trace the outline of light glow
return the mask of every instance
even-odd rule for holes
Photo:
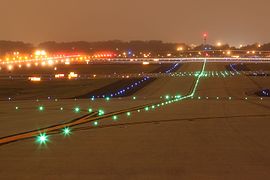
[[[36,138],[36,142],[41,145],[43,145],[47,144],[48,140],[49,142],[48,136],[45,132],[44,133],[40,133]]]

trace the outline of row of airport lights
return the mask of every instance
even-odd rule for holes
[[[143,83],[152,79],[148,76],[147,76],[142,79],[137,81],[132,84],[125,87],[113,93],[105,94],[94,96],[91,97],[93,98],[97,98],[114,97],[122,96],[124,95],[131,91],[142,84]],[[179,63],[177,63],[175,64],[167,70],[166,69],[165,73],[168,74],[175,70],[179,65]]]
[[[168,96],[168,95],[164,98],[167,100],[156,104],[146,106],[136,110],[137,113],[144,112],[148,112],[151,110],[165,106],[179,101],[183,99],[181,95],[176,95],[172,100],[171,96]],[[36,138],[36,142],[41,145],[43,145],[47,144],[48,141],[49,143],[49,135],[45,132],[41,132]],[[66,137],[66,136],[70,136],[72,134],[72,130],[70,127],[66,127],[60,130],[62,135]],[[106,113],[105,112],[102,108],[97,111],[97,115],[101,117],[102,116]],[[113,121],[117,121],[119,119],[119,115],[112,115],[111,117]],[[99,125],[99,121],[97,120],[91,122],[94,127],[96,127]],[[78,113],[82,110],[78,107],[74,107],[74,112]],[[129,117],[132,115],[132,111],[127,111],[129,112],[125,112],[126,116]],[[42,106],[38,107],[39,111],[43,111],[46,109]],[[88,110],[90,114],[91,113],[94,112],[93,109],[89,108]]]
[[[149,77],[145,77],[144,79],[129,86],[122,90],[121,90],[114,94],[111,94],[111,97],[119,95],[124,93],[131,88],[135,87],[139,84],[151,78]],[[49,140],[49,138],[45,131],[44,133],[40,133],[36,138],[36,142],[41,145],[46,144]],[[156,105],[152,105],[151,107],[153,110],[156,106],[158,107],[166,105],[176,101],[179,101],[181,97],[180,95],[179,95],[175,97],[176,99],[171,101],[171,100],[164,102],[166,103],[161,103]],[[65,137],[71,135],[71,131],[70,127],[66,127],[61,130],[61,134],[65,136]],[[179,65],[177,64],[176,63],[173,67],[166,71],[166,73],[170,73],[173,70]],[[99,110],[98,113],[99,116],[104,115],[105,112],[103,110]],[[115,122],[118,118],[118,116],[117,115],[113,115],[112,118]],[[73,110],[76,112],[80,112],[80,108],[78,107],[77,107]],[[94,126],[98,126],[98,121],[94,121],[93,124]],[[39,108],[40,111],[43,111],[45,107],[41,106]],[[147,106],[146,108],[145,106],[145,111],[149,111],[150,108]],[[127,116],[131,116],[131,112],[126,112]],[[91,108],[88,110],[90,114],[93,110]],[[141,112],[140,108],[136,111]],[[169,96],[166,96],[166,99],[169,99]],[[136,98],[137,97],[133,97],[134,101]],[[105,95],[102,95],[102,97],[105,97]],[[109,100],[108,96],[106,99]],[[91,98],[95,98],[94,96]]]
[[[144,106],[146,107],[137,110],[138,113],[143,111],[143,110],[147,112],[148,111],[151,109],[153,109],[174,103],[187,98],[194,98],[194,95],[196,90],[199,83],[200,78],[203,77],[204,72],[205,62],[203,68],[203,69],[200,74],[199,74],[193,90],[191,94],[183,97],[180,95],[175,96],[172,100],[170,96],[165,96],[166,101],[155,104],[148,106]],[[46,144],[49,140],[49,136],[45,133],[47,132],[42,132],[44,133],[40,133],[36,138],[36,142],[40,144],[41,145]],[[65,136],[70,136],[72,132],[70,127],[66,127],[61,130],[61,134],[62,134]],[[101,116],[105,114],[104,110],[100,109],[98,111],[98,116]],[[98,126],[99,124],[99,122],[97,121],[93,121],[92,124],[94,126]],[[118,116],[117,115],[113,115],[112,118],[115,122],[118,118]],[[80,112],[80,109],[81,108],[77,107],[73,110],[76,112]],[[131,116],[132,112],[126,112],[127,117]],[[39,108],[40,111],[43,111],[45,107],[41,106]],[[90,112],[90,113],[94,111],[91,108],[87,110]],[[199,96],[198,99],[201,99]],[[136,98],[137,97],[133,98],[136,99]],[[219,97],[216,98],[219,99]],[[228,98],[231,99],[231,98],[232,97]],[[246,100],[248,99],[246,98],[245,98]]]
[[[144,110],[144,111],[148,112],[151,109],[159,108],[169,104],[177,102],[194,96],[196,90],[199,83],[201,77],[204,71],[206,63],[206,61],[205,61],[201,72],[196,81],[194,87],[190,95],[184,96],[178,95],[173,98],[175,99],[170,99],[170,96],[166,96],[166,101],[162,101],[162,102],[150,105],[145,106],[141,108],[137,109],[138,114],[139,113]],[[41,132],[36,138],[36,142],[41,145],[46,144],[49,140],[49,136],[45,133],[47,132]],[[61,130],[61,134],[62,134],[65,136],[69,136],[71,133],[71,128],[69,127],[65,127],[65,128]],[[99,122],[97,121],[93,121],[92,124],[94,126],[98,126],[99,124]],[[113,115],[112,118],[115,122],[118,118],[118,116],[117,115]],[[98,115],[101,116],[105,114],[104,110],[100,112],[98,112]],[[131,116],[132,112],[129,111],[125,113],[128,117]]]
[[[150,80],[151,78],[148,76],[147,76],[142,79],[137,81],[132,84],[125,87],[124,87],[116,92],[110,93],[108,94],[110,95],[105,94],[94,96],[91,97],[91,100],[94,100],[96,98],[104,98],[106,99],[116,97],[122,96],[126,94],[130,91],[131,91],[139,86],[146,81]],[[177,63],[175,64],[167,70],[164,72],[167,74],[171,73],[174,70],[181,64]],[[74,74],[69,74],[69,76],[72,75],[76,76],[77,79],[78,75],[72,72],[70,72]],[[13,99],[10,97],[7,99],[10,101]],[[51,97],[48,97],[48,99],[51,99]],[[56,99],[55,99],[56,101],[58,100]],[[40,80],[39,78],[38,80]]]
[[[233,96],[226,97],[218,96],[214,97],[206,96],[198,96],[196,97],[194,96],[190,98],[194,100],[258,100],[265,100],[265,98],[261,97],[231,97]],[[74,111],[72,112],[78,113],[82,111],[82,110],[79,106],[75,106],[72,110]],[[41,105],[37,107],[37,111],[38,110],[41,112],[45,111],[45,106]],[[173,96],[167,95],[165,96],[160,96],[160,99],[164,99],[163,98],[167,99],[172,98],[176,98]],[[270,96],[269,91],[268,91],[265,90],[261,92],[266,96],[264,97],[268,97]],[[89,108],[86,110],[83,111],[86,112],[91,113],[95,111],[91,108]],[[15,110],[19,110],[24,109],[16,105]],[[65,110],[64,106],[57,109],[63,111]],[[134,96],[132,98],[133,100],[137,100],[138,98]],[[110,101],[110,98],[106,97],[108,98],[105,98],[106,101]],[[99,109],[98,112],[100,111],[104,111],[101,109]]]
[[[179,95],[175,96],[172,100],[170,96],[165,96],[166,100],[165,102],[162,102],[155,104],[143,107],[143,108],[137,110],[137,113],[144,112],[148,112],[155,109],[180,101],[189,97],[193,98],[194,96],[194,94],[190,94],[192,95],[182,97]],[[41,145],[46,144],[48,141],[49,143],[49,135],[46,134],[46,132],[42,132],[44,133],[40,133],[36,138],[36,142]],[[70,127],[66,127],[62,129],[61,130],[61,134],[66,137],[66,136],[70,136],[72,134],[72,130]],[[111,117],[113,121],[117,121],[119,118],[119,116],[118,115],[114,115]],[[91,122],[94,127],[96,127],[99,125],[99,121],[95,121]],[[105,114],[106,113],[102,110],[99,110],[98,112],[98,116],[101,116]],[[129,111],[127,113],[126,111],[126,116],[129,117],[133,114],[131,113],[133,112]],[[74,111],[78,112],[81,110],[78,108]],[[229,100],[233,99],[231,98],[233,97],[229,97]],[[244,100],[248,100],[247,96]],[[198,99],[201,99],[201,97],[198,97]],[[217,97],[217,99],[220,99],[220,97]],[[207,96],[206,99],[208,99]]]
[[[221,77],[225,78],[226,77],[230,77],[234,76],[239,75],[261,76],[269,76],[269,73],[264,71],[251,71],[243,73],[235,73],[231,71],[208,71],[204,73],[203,77]],[[128,86],[123,89],[109,95],[110,97],[121,96],[122,96],[125,91],[127,91],[135,86],[139,85],[145,81],[149,80],[150,78],[150,76],[149,75],[138,81],[129,86]],[[199,73],[200,72],[180,72],[178,73],[170,73],[169,76],[174,77],[189,77],[193,76],[197,77]],[[87,77],[81,77],[77,74],[73,72],[71,72],[67,75],[67,79],[71,80],[75,79],[76,80],[80,79],[84,79]],[[41,81],[41,77],[28,77],[27,79],[33,82],[37,82]],[[64,74],[55,74],[55,79],[64,79],[66,75]],[[103,98],[107,96],[104,94],[102,95],[95,96],[98,98]],[[14,78],[15,77],[9,76],[8,79],[13,80]],[[123,79],[129,78],[129,76],[122,76]],[[96,75],[95,74],[90,77],[96,78],[98,76]],[[55,80],[50,78],[49,78],[49,80]]]
[[[237,74],[231,71],[206,71],[208,72],[204,72],[203,77],[226,77],[238,75],[240,74]],[[183,72],[175,73],[171,74],[171,76],[176,77],[194,76],[196,77],[201,73],[197,71],[198,72]]]

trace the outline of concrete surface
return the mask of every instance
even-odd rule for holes
[[[269,86],[270,82],[269,78],[238,76],[224,78],[202,78],[194,98],[168,105],[154,110],[138,112],[132,112],[132,116],[121,115],[116,122],[109,118],[101,120],[99,128],[94,128],[90,123],[73,128],[73,134],[69,137],[64,137],[60,135],[52,135],[47,146],[38,146],[33,139],[26,140],[0,146],[0,179],[119,179],[194,179],[219,180],[238,179],[253,180],[270,178],[270,135],[269,131],[270,123],[270,102],[269,98],[260,99],[252,94],[247,93],[255,90],[260,86]],[[85,100],[74,102],[70,100],[66,101],[53,102],[49,101],[43,102],[48,108],[43,116],[31,107],[36,105],[33,101],[11,102],[0,102],[1,128],[1,136],[16,132],[34,128],[37,121],[41,121],[38,126],[50,125],[63,120],[70,120],[79,115],[70,111],[62,113],[53,109],[63,105],[67,109],[78,105],[85,109],[89,106],[96,108],[103,107],[109,112],[146,103],[160,101],[158,97],[165,94],[188,93],[195,79],[190,77],[176,78],[169,78],[165,77],[157,80],[137,93],[138,100],[132,101],[130,97],[113,100],[109,102],[102,100],[91,102]],[[195,71],[201,69],[201,63],[197,64],[185,64],[179,71]],[[206,70],[224,70],[226,64],[213,64],[206,65]],[[14,112],[14,104],[27,108],[25,112]],[[231,101],[227,97],[232,97]]]

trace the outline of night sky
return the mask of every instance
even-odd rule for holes
[[[144,0],[38,0],[0,0],[0,23],[0,40],[18,40],[35,43],[51,40],[60,41],[71,41],[82,40],[89,41],[112,40],[116,39],[123,40],[162,40],[166,42],[171,42],[202,43],[201,34],[206,31],[209,33],[209,40],[212,44],[218,41],[235,45],[257,42],[259,43],[270,42],[270,16],[269,14],[270,0],[258,0],[254,1],[240,0]]]

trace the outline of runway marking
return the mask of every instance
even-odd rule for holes
[[[104,125],[97,127],[82,127],[74,128],[73,131],[86,131],[90,129],[99,129],[115,127],[124,126],[132,126],[145,124],[164,123],[176,122],[189,121],[207,120],[224,119],[230,118],[234,119],[241,118],[261,118],[270,117],[270,114],[254,114],[250,115],[243,115],[225,116],[220,116],[202,117],[187,118],[175,119],[169,119],[150,121],[131,122],[126,123],[122,123],[114,124]]]

